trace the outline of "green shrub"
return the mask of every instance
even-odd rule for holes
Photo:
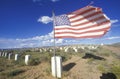
[[[6,77],[4,76],[8,77],[12,77],[20,74],[26,71],[21,69],[17,69],[15,70],[11,70],[6,72],[2,72],[0,75],[3,77]]]
[[[110,55],[110,53],[106,52],[100,54],[103,56],[109,57]]]
[[[118,65],[113,65],[110,70],[110,71],[116,75],[118,79],[120,79],[120,64]]]
[[[118,60],[112,62],[114,63],[111,64],[105,63],[107,62],[101,63],[101,64],[97,66],[97,69],[103,73],[107,72],[114,73],[116,75],[117,79],[120,79],[120,65],[119,60],[117,61]]]
[[[45,70],[46,74],[49,75],[51,74],[51,66],[49,64],[48,66]]]
[[[32,66],[35,65],[37,65],[42,62],[40,60],[39,58],[33,58],[32,60],[31,58],[28,64]]]
[[[18,70],[14,70],[12,71],[7,73],[7,76],[15,76],[21,73],[25,72],[25,70],[17,69]]]
[[[4,71],[4,69],[0,69],[0,72]]]
[[[62,76],[63,77],[67,77],[71,75],[71,73],[67,71],[63,71]]]
[[[88,64],[92,64],[94,60],[95,61],[96,60],[92,58],[88,59],[87,62]]]
[[[21,66],[24,66],[24,62],[20,60],[15,61],[14,59],[12,62],[13,64],[19,66],[17,65]]]
[[[41,62],[49,62],[50,64],[51,60],[52,54],[47,52],[42,54],[41,53],[40,57],[39,57]]]
[[[98,64],[97,69],[103,73],[106,71],[104,66],[103,65],[99,65]]]

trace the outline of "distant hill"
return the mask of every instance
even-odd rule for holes
[[[120,46],[120,42],[116,43],[113,43],[112,46]]]

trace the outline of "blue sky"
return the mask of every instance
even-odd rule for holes
[[[52,16],[52,12],[54,9],[55,15],[58,15],[68,13],[74,11],[87,5],[92,1],[90,0],[0,0],[0,48],[14,48],[33,47],[37,47],[53,45],[53,34]],[[120,1],[116,1],[112,0],[108,1],[109,0],[91,0],[95,3],[91,4],[94,6],[100,7],[102,8],[104,13],[109,17],[112,23],[111,29],[110,30],[106,35],[101,38],[87,39],[56,39],[56,43],[57,45],[80,44],[99,44],[103,43],[108,44],[119,42],[120,42],[120,31],[119,33],[120,27],[120,10],[119,5]]]

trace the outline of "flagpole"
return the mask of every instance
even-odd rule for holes
[[[53,21],[53,32],[54,44],[54,54],[52,55],[56,56],[56,52],[55,47],[56,46],[55,43],[56,43],[55,40],[55,29],[54,31],[55,25],[55,15],[54,11],[52,11]]]
[[[57,77],[57,68],[56,64],[57,66],[56,61],[56,46],[55,33],[55,29],[54,31],[55,25],[55,15],[54,11],[52,11],[53,21],[53,34],[54,38],[53,36],[54,40],[54,50],[53,48],[54,51],[53,56],[54,56],[55,68],[55,77]]]

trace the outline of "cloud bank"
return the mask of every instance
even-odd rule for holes
[[[19,39],[21,38],[13,39],[0,39],[0,48],[19,48],[30,47],[34,47],[49,46],[53,46],[54,45],[53,41],[54,42],[53,36],[53,32],[51,32],[45,35],[37,36],[29,38]],[[64,39],[55,39],[56,44],[59,45],[63,44],[64,43]]]
[[[18,48],[31,47],[35,47],[50,46],[54,46],[53,32],[51,32],[45,35],[37,36],[29,38],[19,39],[21,38],[13,39],[0,39],[0,48]],[[112,35],[111,37],[107,37],[92,39],[55,39],[56,46],[57,45],[63,45],[78,44],[99,44],[103,43],[105,44],[109,44],[117,42],[119,42],[120,38],[120,36],[115,36],[113,37]]]

